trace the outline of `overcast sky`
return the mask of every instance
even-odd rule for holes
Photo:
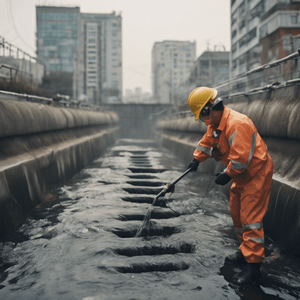
[[[35,56],[36,5],[63,6],[79,6],[82,13],[110,13],[115,10],[118,15],[121,11],[123,22],[123,91],[141,86],[144,92],[151,92],[151,53],[153,45],[156,41],[175,40],[196,41],[196,53],[198,58],[209,46],[211,50],[216,46],[225,46],[226,50],[230,51],[230,0],[225,0],[0,0],[0,9],[1,13],[0,24],[0,36],[5,38],[10,43]]]

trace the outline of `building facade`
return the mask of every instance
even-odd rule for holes
[[[176,103],[180,100],[176,98],[180,93],[180,86],[188,77],[190,68],[191,68],[194,62],[196,53],[196,43],[187,41],[165,41],[161,42],[155,42],[152,51],[152,90],[154,101],[158,103]]]
[[[122,17],[114,12],[111,14],[82,14],[82,32],[84,37],[83,50],[84,72],[84,93],[97,104],[108,103],[122,102]]]
[[[80,12],[79,7],[60,7],[38,6],[36,8],[36,13],[37,29],[36,36],[37,56],[39,61],[43,61],[46,72],[66,72],[73,73],[74,69],[74,61],[78,54],[78,45],[80,42]]]
[[[204,51],[198,58],[194,63],[193,67],[190,72],[189,81],[191,85],[195,88],[201,86],[207,86],[212,87],[217,85],[224,81],[229,79],[229,62],[230,52],[226,51]]]
[[[231,56],[230,60],[231,64],[231,77],[237,76],[266,63],[280,59],[289,54],[295,49],[290,42],[294,39],[292,37],[300,34],[300,19],[299,15],[300,5],[300,0],[231,0]]]
[[[37,24],[37,49],[38,59],[44,63],[46,74],[59,74],[64,73],[66,77],[71,76],[73,98],[77,100],[83,99],[98,105],[106,103],[118,102],[122,102],[122,17],[114,13],[108,14],[80,13],[80,7],[66,7],[36,6]]]

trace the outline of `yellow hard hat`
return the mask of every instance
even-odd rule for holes
[[[207,103],[208,101],[216,99],[218,92],[216,89],[205,87],[199,87],[194,90],[190,94],[188,99],[188,103],[190,110],[194,113],[196,122],[199,118],[200,114],[201,111]]]

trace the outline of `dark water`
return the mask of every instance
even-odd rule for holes
[[[225,256],[234,252],[238,246],[228,208],[228,201],[216,191],[213,183],[206,196],[202,197],[211,178],[205,174],[189,174],[176,185],[175,193],[157,202],[151,213],[149,236],[135,237],[147,210],[163,185],[176,179],[185,169],[177,159],[158,149],[152,143],[122,140],[106,156],[97,160],[90,166],[77,175],[65,186],[56,188],[49,192],[46,202],[35,210],[25,223],[10,240],[0,243],[0,299],[83,299],[87,300],[118,299],[274,299],[300,299],[300,265],[298,260],[280,252],[278,248],[268,240],[266,247],[267,256],[262,269],[262,279],[258,283],[248,287],[239,289],[229,286],[229,280],[240,268],[223,266]]]

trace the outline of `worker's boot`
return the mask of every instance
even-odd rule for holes
[[[261,277],[260,266],[261,268],[261,263],[247,263],[243,269],[237,274],[234,275],[231,281],[232,284],[242,286],[248,285],[255,282],[256,281]]]
[[[225,264],[245,264],[247,263],[243,255],[241,250],[237,250],[239,251],[235,251],[237,252],[233,254],[226,257],[225,260]]]

